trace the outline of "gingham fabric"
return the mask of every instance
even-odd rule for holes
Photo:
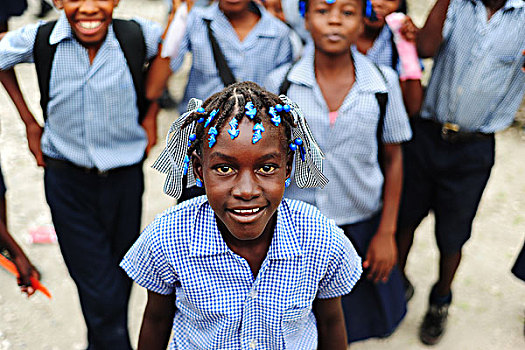
[[[392,43],[391,39],[392,37],[392,33],[388,25],[384,25],[379,35],[374,42],[371,48],[367,51],[366,56],[375,63],[379,65],[383,65],[388,67],[392,67],[392,53],[393,55],[392,47]]]
[[[192,98],[188,104],[188,111],[174,121],[168,131],[166,138],[166,146],[152,166],[155,169],[167,175],[164,186],[164,192],[169,195],[177,199],[182,195],[182,181],[184,173],[184,161],[187,154],[190,135],[195,133],[196,125],[196,121],[181,130],[181,128],[187,118],[201,106],[203,102],[198,99]],[[302,147],[304,151],[302,155],[299,148],[295,153],[295,170],[294,177],[297,183],[300,188],[316,187],[323,187],[328,183],[328,179],[322,174],[322,160],[324,156],[321,150],[317,144],[306,122],[303,114],[295,103],[283,95],[280,97],[284,105],[289,104],[296,126],[292,128],[292,139],[300,138],[303,142]],[[192,167],[192,162],[188,162],[187,177],[187,187],[195,186],[195,179]]]
[[[215,62],[204,19],[211,19],[211,29],[223,53],[225,58],[237,81],[252,81],[261,85],[273,69],[292,61],[292,49],[289,37],[289,28],[277,19],[270,15],[262,6],[258,6],[262,17],[246,38],[241,42],[232,26],[225,16],[218,8],[219,3],[215,2],[207,8],[193,8],[188,17],[187,31],[181,43],[178,56],[171,60],[171,68],[174,72],[179,69],[187,52],[191,52],[193,60],[183,100],[179,107],[180,114],[186,111],[187,104],[191,98],[205,99],[224,88],[216,67]]]
[[[448,122],[457,123],[463,130],[491,133],[504,129],[510,125],[521,102],[525,91],[525,74],[521,69],[524,59],[522,52],[525,48],[525,2],[521,0],[507,0],[504,6],[487,21],[487,11],[481,0],[452,0],[449,7],[443,31],[443,42],[438,53],[434,59],[434,65],[421,114],[423,118],[433,119],[443,123]]]
[[[133,280],[148,290],[162,294],[175,293],[177,310],[173,322],[173,337],[169,349],[262,349],[269,350],[290,349],[305,350],[317,348],[317,332],[315,318],[312,311],[312,303],[315,298],[333,298],[349,293],[362,273],[361,260],[351,244],[334,222],[321,215],[317,209],[302,202],[283,200],[277,211],[277,222],[272,241],[265,259],[256,277],[252,274],[248,262],[230,250],[219,232],[214,214],[204,195],[185,202],[168,210],[156,218],[145,230],[121,262],[121,266]]]
[[[58,44],[52,67],[49,91],[48,116],[42,138],[42,152],[49,157],[67,160],[77,165],[90,168],[95,167],[103,171],[114,168],[138,163],[143,158],[147,140],[144,129],[139,125],[135,90],[128,65],[111,26],[104,42],[100,48],[92,64],[90,64],[87,50],[75,39],[66,17],[63,12],[50,36],[50,44]],[[33,45],[40,22],[8,33],[0,43],[0,70],[8,69],[19,63],[33,62]],[[161,28],[152,22],[136,19],[143,31],[147,50],[147,59],[152,58],[156,54],[161,33]]]
[[[388,101],[382,137],[384,143],[399,143],[410,139],[411,131],[403,103],[397,74],[387,66],[381,68],[388,81],[387,86],[375,65],[353,47],[352,52],[356,69],[356,81],[340,108],[334,125],[330,126],[327,105],[315,79],[314,66],[314,52],[309,52],[293,67],[288,77],[291,83],[287,95],[300,106],[312,131],[314,136],[325,155],[323,162],[323,173],[330,180],[324,189],[298,189],[294,182],[285,192],[286,197],[302,200],[319,208],[323,214],[336,221],[338,225],[350,224],[372,217],[381,207],[381,197],[383,178],[377,159],[378,146],[376,133],[379,117],[379,106],[375,96],[375,92],[388,92]],[[273,92],[278,91],[289,67],[283,67],[270,74],[266,87]]]

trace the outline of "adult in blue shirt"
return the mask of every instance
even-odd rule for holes
[[[524,59],[522,53],[525,43],[525,3],[521,0],[438,0],[418,36],[418,50],[420,57],[434,57],[434,66],[420,117],[413,121],[414,138],[404,148],[404,191],[400,210],[397,237],[400,267],[404,269],[415,231],[422,219],[432,210],[436,219],[435,235],[440,253],[439,277],[430,294],[428,310],[420,329],[420,340],[426,344],[437,344],[445,329],[448,308],[452,300],[451,285],[460,262],[463,244],[470,238],[473,219],[494,163],[495,133],[509,126],[522,100],[525,89],[525,74],[522,69]]]

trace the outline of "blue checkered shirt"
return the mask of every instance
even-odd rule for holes
[[[49,37],[50,44],[58,44],[51,71],[49,90],[50,99],[47,108],[47,117],[41,142],[43,153],[49,157],[66,160],[80,166],[91,168],[95,167],[103,171],[114,168],[138,163],[143,158],[147,140],[144,129],[139,125],[135,90],[128,65],[111,26],[105,40],[91,65],[86,49],[75,39],[66,17],[63,12]],[[17,64],[33,62],[33,48],[38,27],[44,22],[39,22],[8,33],[0,43],[0,70],[8,69]],[[148,60],[156,54],[162,28],[152,22],[136,19],[141,26],[144,35]]]
[[[216,219],[206,197],[202,196],[173,207],[157,217],[145,230],[121,262],[121,266],[133,280],[148,290],[165,295],[175,293],[177,310],[173,322],[173,338],[169,349],[296,349],[317,349],[317,327],[311,304],[317,298],[323,299],[337,297],[349,293],[361,275],[361,260],[350,242],[333,221],[326,218],[315,208],[302,202],[283,200],[277,211],[277,223],[269,250],[256,277],[252,273],[247,261],[229,249],[218,229]]]
[[[434,65],[421,114],[423,118],[431,118],[442,123],[449,122],[455,123],[465,130],[491,133],[504,129],[510,125],[521,102],[525,91],[525,73],[521,71],[524,58],[521,51],[525,49],[525,2],[521,0],[507,0],[504,6],[487,21],[487,11],[481,0],[452,0],[449,6],[447,17],[443,30],[443,41],[434,61]]]
[[[387,66],[392,68],[392,57],[393,53],[392,42],[392,33],[388,25],[384,25],[380,33],[374,42],[371,48],[367,51],[366,56],[375,63],[379,65]],[[396,64],[396,70],[397,68],[397,62]]]
[[[171,68],[174,72],[179,69],[187,52],[191,52],[193,59],[188,81],[183,100],[179,108],[181,113],[185,112],[189,99],[194,98],[205,99],[224,88],[216,67],[210,42],[208,37],[205,19],[211,20],[211,29],[223,53],[229,67],[238,81],[252,81],[262,85],[270,72],[277,67],[292,61],[292,48],[289,36],[289,28],[277,19],[270,15],[262,6],[258,6],[261,13],[261,18],[245,39],[241,42],[232,26],[226,17],[220,10],[217,2],[205,8],[193,8],[189,15],[186,33],[182,41],[178,57],[171,59]]]
[[[377,67],[367,58],[352,48],[356,75],[356,81],[340,107],[334,126],[330,126],[328,115],[329,111],[321,91],[315,79],[313,50],[309,51],[291,70],[288,77],[291,84],[287,95],[301,107],[316,140],[325,154],[323,162],[323,172],[330,181],[324,188],[300,189],[293,183],[285,192],[286,197],[302,200],[319,208],[323,214],[336,221],[339,226],[358,222],[371,217],[380,210],[382,189],[384,179],[378,163],[377,129],[379,117],[379,105],[375,96],[375,92],[388,92],[388,102],[383,131],[383,142],[391,144],[400,143],[411,138],[411,131],[403,103],[397,75],[392,69],[382,66],[382,70],[388,82],[386,85]],[[273,92],[277,92],[288,69],[284,67],[270,74],[266,87]]]

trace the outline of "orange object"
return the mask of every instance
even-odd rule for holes
[[[18,278],[19,274],[15,264],[0,254],[0,266],[4,267],[5,269],[16,277]],[[31,286],[37,290],[38,290],[51,299],[51,295],[47,288],[43,285],[41,284],[39,280],[33,277],[30,277]]]

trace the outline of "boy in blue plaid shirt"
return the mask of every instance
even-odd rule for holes
[[[142,161],[147,150],[155,140],[154,121],[141,118],[141,102],[145,97],[135,79],[139,77],[133,67],[142,66],[156,54],[161,32],[160,27],[144,20],[128,21],[113,20],[112,13],[119,0],[54,0],[55,6],[64,11],[56,23],[35,23],[9,33],[0,41],[0,80],[13,86],[16,82],[12,67],[20,63],[36,63],[43,100],[43,114],[47,117],[43,128],[37,123],[25,104],[18,87],[11,95],[26,126],[29,146],[39,165],[45,167],[44,181],[46,195],[63,257],[78,290],[80,302],[87,327],[88,349],[131,349],[127,325],[127,311],[132,282],[118,267],[119,262],[139,234],[142,204],[143,182]],[[136,51],[130,56],[125,53],[139,46],[143,55]],[[138,64],[132,65],[129,60],[137,57]],[[48,79],[43,78],[47,66]],[[49,65],[41,64],[48,59]]]
[[[139,284],[149,290],[139,341],[139,348],[165,349],[172,329],[174,334],[170,349],[346,349],[346,336],[340,297],[351,290],[361,275],[361,260],[341,229],[312,206],[294,200],[283,200],[284,188],[289,184],[294,152],[298,154],[295,161],[295,179],[301,186],[324,186],[328,181],[320,171],[321,152],[311,134],[298,107],[284,96],[280,99],[250,82],[235,84],[212,96],[200,107],[200,101],[190,100],[189,111],[176,121],[170,130],[175,132],[154,167],[168,174],[165,191],[178,198],[182,190],[182,175],[187,173],[189,182],[205,188],[207,194],[182,203],[166,211],[147,227],[120,265]]]

